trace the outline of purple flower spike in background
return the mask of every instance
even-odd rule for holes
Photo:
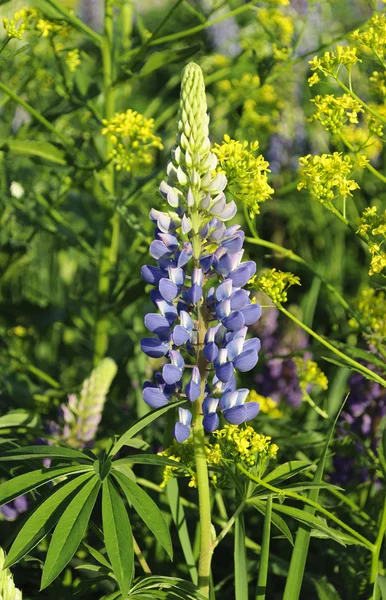
[[[216,171],[217,159],[210,149],[205,91],[202,70],[192,62],[185,68],[182,83],[177,142],[167,168],[168,180],[161,183],[160,192],[164,200],[163,210],[151,209],[150,218],[155,226],[154,239],[150,245],[150,254],[157,264],[142,266],[142,276],[146,283],[154,286],[150,297],[160,313],[150,313],[145,316],[145,326],[154,337],[146,337],[140,342],[143,352],[153,358],[165,358],[167,362],[156,376],[157,383],[145,382],[143,389],[143,399],[150,407],[159,408],[174,400],[186,398],[187,406],[191,406],[193,415],[186,408],[179,408],[179,418],[174,431],[177,441],[182,442],[189,438],[191,425],[201,424],[209,432],[216,430],[220,423],[218,407],[228,422],[238,425],[255,417],[260,409],[258,403],[245,403],[249,389],[236,389],[235,371],[245,372],[255,368],[261,343],[257,338],[247,339],[248,326],[254,324],[262,314],[260,306],[252,303],[244,287],[256,272],[256,264],[252,261],[242,262],[244,234],[238,225],[226,226],[227,222],[235,216],[237,208],[233,201],[228,203],[224,192],[227,182],[225,175]]]

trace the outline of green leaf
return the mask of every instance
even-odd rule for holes
[[[314,585],[318,596],[318,600],[341,600],[341,597],[331,583],[328,582],[326,578],[321,579],[311,579]]]
[[[0,140],[0,150],[14,154],[47,160],[48,161],[62,166],[66,165],[65,152],[48,142],[42,141],[18,140],[7,139],[5,140]]]
[[[248,598],[248,575],[246,551],[245,538],[246,537],[245,530],[244,517],[241,513],[237,518],[235,524],[234,552],[235,588],[235,600],[244,600]]]
[[[1,484],[0,487],[0,505],[10,502],[17,497],[37,488],[46,483],[55,479],[55,478],[90,471],[92,467],[86,466],[66,466],[68,467],[52,468],[45,468],[23,474]]]
[[[129,598],[135,599],[139,598],[143,599],[153,597],[157,600],[159,600],[161,591],[163,590],[167,593],[162,598],[180,598],[184,600],[207,600],[205,596],[202,595],[196,585],[186,581],[173,577],[153,576],[138,579],[130,591]],[[146,591],[146,597],[144,594]]]
[[[103,482],[102,503],[102,512],[103,530],[106,548],[112,567],[116,579],[123,597],[126,597],[129,591],[134,572],[134,553],[132,531],[128,515],[123,500],[109,477]]]
[[[189,571],[192,580],[195,585],[198,581],[198,573],[189,535],[184,509],[180,498],[178,484],[178,480],[174,478],[169,480],[166,487],[166,491],[173,520],[175,524],[178,535],[185,560],[185,563]]]
[[[5,453],[0,457],[0,461],[14,461],[35,458],[66,459],[79,461],[80,460],[89,462],[93,462],[92,458],[83,452],[69,448],[57,446],[42,445],[40,446],[28,446],[9,451]]]
[[[41,585],[41,590],[47,587],[61,572],[73,557],[81,542],[87,527],[100,487],[100,481],[95,477],[92,478],[75,496],[68,505],[57,524],[52,537],[43,570]]]
[[[384,427],[382,432],[381,439],[378,449],[378,456],[380,463],[380,464],[385,481],[386,479],[386,428]]]
[[[163,67],[167,64],[175,62],[179,63],[185,61],[190,57],[198,52],[201,48],[201,43],[196,43],[183,48],[173,48],[153,53],[142,68],[140,72],[140,76],[146,76]]]
[[[313,463],[306,461],[299,460],[295,460],[284,463],[280,465],[274,469],[267,475],[262,479],[266,482],[273,482],[274,485],[281,481],[292,477],[298,474],[303,471],[313,467]]]
[[[15,409],[0,417],[0,429],[4,428],[25,426],[23,427],[36,427],[38,420],[35,414],[29,411],[22,409]]]
[[[111,571],[112,569],[111,565],[104,556],[103,554],[85,542],[82,543],[82,544],[95,560],[105,567]]]
[[[274,526],[286,537],[289,542],[293,545],[293,537],[291,532],[288,526],[284,520],[278,515],[272,512],[271,515],[271,521]],[[266,509],[266,503],[254,498],[249,498],[248,503],[255,507],[259,512],[265,515]]]
[[[21,559],[45,537],[57,523],[63,513],[64,509],[75,493],[92,477],[92,473],[86,473],[59,487],[57,491],[54,489],[52,494],[36,508],[33,513],[20,530],[9,551],[6,561],[6,567],[10,567]]]
[[[129,428],[127,432],[122,435],[113,447],[110,453],[111,455],[115,455],[123,446],[127,445],[127,441],[134,437],[143,429],[155,420],[164,414],[169,410],[180,406],[185,403],[185,400],[181,400],[176,402],[170,403],[166,405],[147,414],[138,421],[131,427]]]
[[[381,598],[382,600],[386,600],[386,577],[379,574],[378,573],[376,581],[376,585],[378,586],[381,596]]]
[[[153,454],[139,454],[126,457],[113,462],[114,467],[118,465],[127,464],[144,464],[164,467],[169,466],[176,467],[187,470],[186,466],[179,463],[178,461],[172,460],[166,457]]]
[[[126,496],[127,500],[152,532],[157,540],[164,548],[172,560],[173,554],[173,549],[169,530],[161,511],[153,500],[142,488],[129,478],[120,472],[113,472],[113,474],[119,485]]]
[[[364,545],[357,539],[347,534],[331,528],[325,523],[325,521],[304,510],[299,509],[281,504],[274,503],[272,508],[276,511],[281,512],[297,520],[311,528],[321,532],[331,539],[344,546],[348,543],[351,544]]]

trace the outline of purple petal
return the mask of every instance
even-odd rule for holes
[[[201,300],[202,296],[202,288],[199,284],[194,283],[189,290],[189,297],[192,303],[195,304]]]
[[[183,425],[190,426],[192,421],[192,413],[187,409],[181,408],[181,406],[178,410],[179,418],[179,422],[183,424]]]
[[[201,391],[201,386],[191,380],[192,381],[189,381],[185,388],[185,392],[187,397],[189,401],[193,402],[199,398]]]
[[[251,261],[247,261],[238,266],[229,276],[233,283],[233,286],[239,288],[243,287],[256,272],[256,266],[255,262]]]
[[[186,329],[180,325],[177,325],[174,329],[172,334],[173,340],[176,346],[181,346],[186,343],[189,339],[190,335],[190,332]]]
[[[238,356],[234,359],[233,364],[236,369],[242,372],[247,372],[254,368],[258,360],[258,353],[253,350],[248,350],[243,352]]]
[[[216,313],[218,318],[222,320],[223,319],[227,317],[231,314],[231,310],[230,299],[228,298],[218,303],[216,307]]]
[[[245,422],[247,415],[246,405],[239,406],[235,406],[231,408],[227,409],[223,411],[224,418],[233,425],[239,425],[244,422]]]
[[[229,382],[233,375],[233,365],[231,362],[227,362],[223,364],[216,367],[216,375],[220,381],[225,382],[223,383]]]
[[[168,403],[168,399],[162,392],[159,388],[155,387],[145,387],[142,393],[142,397],[146,404],[153,408],[159,408],[166,405]]]
[[[156,267],[147,265],[143,265],[145,266],[142,266],[141,271],[142,277],[146,283],[149,283],[153,285],[158,285],[159,282],[163,275],[162,271]]]
[[[150,248],[150,253],[153,258],[157,259],[170,257],[172,255],[172,251],[161,241],[159,240],[155,240],[151,243]]]
[[[185,275],[183,269],[179,267],[169,267],[168,269],[169,279],[178,286],[182,285],[184,281]]]
[[[219,403],[219,400],[215,398],[210,397],[206,397],[208,398],[205,398],[202,404],[202,407],[204,415],[217,412],[216,411]]]
[[[200,264],[204,272],[204,273],[208,272],[212,265],[214,257],[213,258],[213,254],[211,254],[200,258]]]
[[[249,295],[247,291],[243,289],[239,289],[231,295],[230,299],[231,303],[231,309],[234,310],[239,310],[245,308],[247,304],[249,301]]]
[[[240,231],[235,235],[225,240],[221,243],[221,246],[227,249],[228,252],[232,254],[241,250],[243,245],[244,237],[244,232]]]
[[[209,433],[211,433],[217,429],[219,425],[219,417],[217,413],[213,412],[214,413],[207,414],[204,416],[203,421],[203,425],[205,430]]]
[[[256,402],[246,402],[244,406],[245,406],[246,412],[246,416],[245,421],[247,421],[251,420],[256,417],[259,412],[260,408],[260,404]]]
[[[254,324],[260,317],[262,313],[262,310],[260,305],[256,304],[251,304],[241,310],[244,316],[245,321],[245,325],[249,326],[250,325]]]
[[[169,350],[168,345],[154,338],[143,338],[140,342],[141,347],[142,351],[150,357],[155,358],[160,358],[166,355]]]
[[[168,279],[166,278],[162,278],[159,283],[159,290],[163,298],[168,301],[173,301],[177,296],[179,292],[179,289],[177,285]]]
[[[231,297],[232,291],[232,282],[229,278],[222,283],[219,285],[216,291],[216,299],[220,302],[221,302]]]
[[[223,319],[222,322],[224,326],[232,331],[237,331],[243,328],[245,322],[243,313],[240,311],[235,311],[229,316]]]
[[[180,443],[184,442],[189,438],[190,434],[190,427],[189,427],[185,425],[180,422],[177,422],[174,429],[174,436],[176,440]]]
[[[236,215],[237,211],[237,207],[234,201],[230,201],[226,206],[219,217],[218,218],[224,221],[227,221],[231,219]]]
[[[236,337],[236,338],[232,340],[228,343],[226,347],[227,349],[227,355],[229,359],[229,360],[233,362],[236,357],[242,353],[243,349],[244,341],[242,337]]]
[[[145,316],[144,322],[147,329],[153,333],[160,335],[164,334],[168,332],[170,328],[170,324],[168,320],[162,316],[154,313],[150,313]]]
[[[171,364],[167,364],[163,366],[162,375],[164,380],[168,385],[172,385],[181,379],[183,372],[181,368]]]
[[[248,340],[244,342],[243,351],[243,352],[252,350],[256,352],[259,352],[261,345],[260,339],[255,337]]]
[[[217,345],[213,342],[210,342],[204,346],[203,352],[205,357],[208,362],[212,362],[217,358],[218,354],[218,349]]]

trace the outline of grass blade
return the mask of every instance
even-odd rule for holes
[[[247,563],[245,539],[245,527],[243,514],[240,514],[237,518],[235,524],[234,556],[235,582],[235,600],[245,600],[248,596],[248,578]]]
[[[256,600],[265,600],[268,574],[270,540],[272,508],[272,496],[269,496],[266,503],[266,508],[264,522],[259,568],[257,584]]]

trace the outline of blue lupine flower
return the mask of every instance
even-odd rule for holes
[[[245,402],[249,389],[236,389],[235,371],[245,372],[253,369],[257,362],[260,343],[257,338],[247,339],[248,326],[256,322],[261,314],[261,306],[251,303],[248,290],[242,289],[255,273],[257,267],[253,261],[242,262],[244,234],[239,225],[225,226],[236,214],[237,208],[233,201],[227,203],[224,192],[227,182],[225,175],[216,171],[217,159],[210,149],[204,82],[201,69],[192,63],[185,68],[183,76],[177,142],[167,168],[168,180],[162,182],[159,189],[165,203],[164,210],[152,209],[149,216],[155,227],[154,239],[150,246],[150,253],[157,265],[142,266],[142,275],[145,282],[154,286],[150,297],[160,313],[148,313],[145,318],[145,326],[155,337],[147,337],[141,340],[141,347],[144,353],[153,358],[165,357],[168,361],[155,376],[156,383],[146,382],[143,388],[143,400],[153,408],[164,406],[174,398],[186,398],[194,413],[203,415],[202,422],[206,431],[212,432],[220,426],[219,408],[227,422],[238,425],[255,417],[260,409],[258,403]],[[174,434],[177,441],[182,442],[189,438],[193,415],[187,408],[179,408]]]

